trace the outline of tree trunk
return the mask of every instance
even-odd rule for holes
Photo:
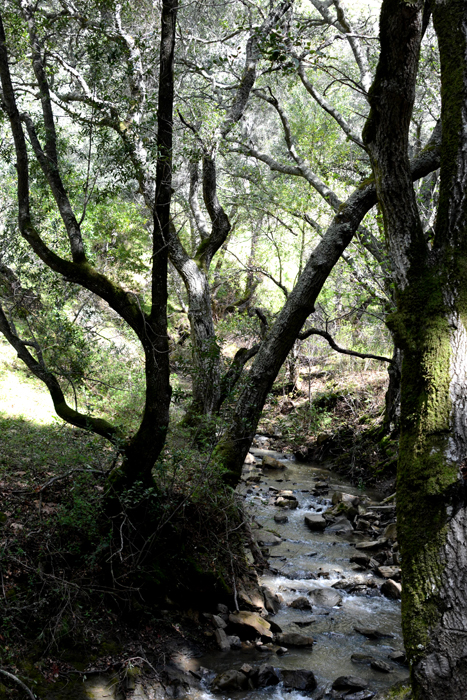
[[[245,379],[229,426],[216,448],[216,456],[225,468],[225,482],[234,485],[238,483],[244,459],[253,440],[266,398],[280,369],[295,341],[306,319],[314,310],[314,304],[327,278],[357,230],[364,216],[377,202],[374,183],[367,181],[354,191],[340,208],[327,231],[313,252],[277,319],[265,338]],[[424,151],[411,165],[411,176],[414,180],[424,176],[439,166],[439,155],[438,130]]]
[[[404,638],[410,665],[415,700],[462,700],[467,697],[467,497],[465,480],[467,476],[467,274],[467,110],[467,75],[466,62],[467,6],[464,0],[435,0],[432,5],[441,58],[442,106],[442,130],[440,196],[433,247],[426,242],[408,174],[407,144],[418,60],[418,50],[423,30],[423,2],[408,3],[384,0],[381,16],[381,56],[370,98],[372,109],[364,136],[372,159],[396,283],[397,311],[387,321],[403,354],[401,393],[401,429],[397,489],[398,537],[401,551],[403,576],[402,609]]]

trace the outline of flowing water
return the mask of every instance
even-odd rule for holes
[[[362,492],[327,470],[285,460],[285,471],[265,471],[259,484],[242,484],[238,491],[244,495],[248,510],[262,528],[258,537],[267,543],[271,531],[282,538],[282,543],[269,548],[270,571],[262,577],[262,583],[284,599],[280,610],[272,619],[286,632],[293,631],[312,636],[317,641],[311,649],[289,648],[287,655],[266,654],[255,649],[224,652],[214,652],[198,660],[202,665],[217,672],[239,668],[244,662],[256,667],[265,662],[277,668],[313,670],[318,682],[318,688],[310,696],[320,698],[338,676],[351,675],[366,679],[371,690],[380,691],[409,676],[407,669],[388,659],[389,652],[403,650],[400,615],[400,603],[383,597],[374,588],[371,595],[348,594],[341,589],[342,604],[330,609],[314,607],[310,610],[297,610],[286,605],[311,589],[330,587],[339,580],[360,578],[362,583],[375,578],[371,572],[358,572],[349,559],[355,552],[355,537],[309,531],[304,522],[304,513],[323,513],[331,504],[332,492],[336,490],[361,496]],[[228,692],[223,697],[243,697],[279,700],[283,697],[292,700],[302,697],[300,692],[284,692],[280,685],[256,691]],[[272,505],[272,489],[292,489],[299,502],[299,507],[294,510],[283,510]],[[351,660],[351,654],[366,654],[390,664],[392,669],[389,674],[374,670],[367,663],[356,663]],[[354,626],[372,628],[394,636],[371,640],[354,630]],[[330,490],[326,497],[312,495],[316,480],[329,480]],[[288,522],[284,524],[275,523],[274,515],[278,513],[287,514]],[[267,451],[252,449],[258,459]],[[284,458],[279,453],[267,452],[273,457]],[[206,690],[205,699],[213,696]],[[376,498],[376,494],[365,492],[372,498]],[[310,580],[310,573],[319,578]]]

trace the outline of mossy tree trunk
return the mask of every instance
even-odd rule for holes
[[[371,155],[392,263],[397,297],[397,311],[387,320],[403,352],[401,396],[401,432],[397,487],[398,533],[402,559],[403,582],[402,605],[404,638],[410,664],[415,699],[419,700],[460,700],[467,697],[467,496],[465,480],[467,476],[467,206],[467,69],[466,62],[467,6],[464,0],[435,0],[431,5],[441,56],[442,111],[441,182],[435,235],[431,244],[424,236],[410,175],[407,151],[420,45],[429,12],[422,1],[384,0],[380,24],[381,54],[375,80],[370,93],[371,113],[363,136]]]

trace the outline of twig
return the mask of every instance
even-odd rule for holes
[[[18,684],[26,693],[31,700],[36,700],[36,697],[28,687],[16,676],[2,669],[0,669],[0,674],[1,674],[12,680]]]
[[[396,493],[393,493],[393,494],[387,497],[387,498],[380,502],[380,505],[382,505],[386,504],[391,501],[396,497]]]

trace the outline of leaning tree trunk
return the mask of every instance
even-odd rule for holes
[[[375,184],[366,181],[352,193],[336,214],[331,224],[311,255],[295,287],[290,294],[276,321],[263,341],[242,387],[228,428],[222,437],[216,449],[216,457],[225,469],[225,481],[234,486],[240,478],[243,462],[254,437],[259,419],[268,394],[305,321],[314,310],[314,305],[323,286],[332,269],[352,239],[365,215],[377,202]],[[428,174],[439,166],[439,133],[437,130],[419,157],[412,162],[409,175],[415,180]]]
[[[465,480],[467,476],[467,200],[467,71],[466,62],[467,6],[464,0],[434,0],[432,7],[441,56],[442,111],[441,184],[435,236],[432,247],[426,243],[409,174],[407,150],[420,43],[423,32],[423,2],[406,3],[401,0],[384,0],[381,16],[381,56],[370,97],[372,109],[364,135],[371,157],[390,251],[397,294],[397,309],[388,322],[404,355],[401,388],[401,429],[397,489],[398,534],[403,571],[402,616],[404,637],[416,700],[464,700],[467,696],[467,496]]]

